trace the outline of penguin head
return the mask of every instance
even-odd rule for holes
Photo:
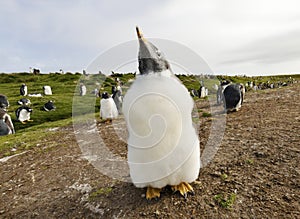
[[[108,99],[109,97],[108,93],[107,92],[103,92],[102,95],[103,100],[104,99]]]
[[[6,96],[1,94],[0,95],[0,108],[5,109],[9,107],[9,102]]]
[[[138,56],[139,68],[140,74],[147,74],[151,72],[155,72],[155,73],[164,71],[170,69],[170,65],[161,51],[155,46],[144,38],[140,31],[138,27],[136,27],[137,34],[139,41],[139,52]]]
[[[223,86],[230,84],[231,82],[227,80],[224,80],[220,82],[220,85]]]

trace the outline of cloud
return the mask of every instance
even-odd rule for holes
[[[231,56],[236,58],[227,60],[222,64],[230,64],[248,62],[252,62],[256,63],[263,64],[281,63],[288,62],[300,59],[300,30],[295,31],[277,35],[271,36],[254,41],[236,50],[229,52]]]
[[[101,53],[119,44],[132,40],[136,40],[135,25],[139,25],[146,37],[171,40],[185,45],[208,61],[210,66],[216,71],[223,71],[234,72],[238,69],[244,72],[249,71],[248,62],[254,63],[252,71],[259,71],[267,68],[269,63],[286,63],[293,59],[294,69],[300,68],[299,51],[299,40],[298,42],[300,19],[298,9],[299,4],[297,0],[276,1],[218,0],[205,1],[201,0],[166,0],[140,1],[136,0],[122,1],[86,0],[62,1],[58,0],[46,1],[36,1],[4,0],[0,3],[0,40],[2,44],[0,52],[0,71],[23,71],[36,64],[42,65],[45,71],[54,71],[61,68],[66,68],[72,71],[81,71],[87,64]],[[13,57],[19,57],[18,61]]]

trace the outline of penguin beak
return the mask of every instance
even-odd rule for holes
[[[154,46],[143,37],[143,35],[138,27],[136,27],[136,30],[139,42],[139,59],[147,58],[153,59],[157,59],[154,48],[153,48]]]
[[[138,38],[141,39],[143,38],[143,36],[138,27],[136,27],[136,30]]]
[[[169,63],[168,62],[165,58],[163,54],[159,51],[159,49],[150,42],[147,41],[143,36],[143,35],[138,27],[136,27],[136,30],[139,42],[139,52],[138,56],[139,64],[139,70],[141,74],[147,74],[150,72],[160,72],[164,70],[170,69]]]

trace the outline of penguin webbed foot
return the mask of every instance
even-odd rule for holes
[[[179,191],[182,196],[186,199],[188,195],[189,192],[192,195],[196,194],[195,193],[192,187],[189,183],[185,182],[182,182],[178,185],[176,185],[171,187],[173,192]]]
[[[155,188],[148,186],[150,187],[147,187],[146,195],[146,199],[149,200],[154,199],[152,198],[158,199],[160,197],[160,193],[161,189],[159,188]]]

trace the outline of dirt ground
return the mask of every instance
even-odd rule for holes
[[[299,101],[300,83],[277,89],[246,93],[245,101],[240,111],[227,114],[226,119],[226,129],[220,146],[212,161],[201,169],[198,180],[192,184],[196,195],[191,195],[186,199],[167,188],[162,192],[160,199],[148,201],[144,197],[145,189],[137,189],[130,183],[120,181],[104,175],[93,166],[83,157],[74,135],[73,127],[67,127],[48,130],[57,133],[57,139],[46,139],[40,144],[22,154],[0,162],[0,218],[300,218],[300,170],[299,166],[300,158],[300,106]],[[110,134],[111,124],[97,123],[97,129],[113,152],[126,158],[126,144]],[[201,125],[199,129],[202,153],[208,140],[211,124],[219,115],[204,118],[200,112]],[[210,108],[207,101],[197,101],[197,105],[201,112]]]

